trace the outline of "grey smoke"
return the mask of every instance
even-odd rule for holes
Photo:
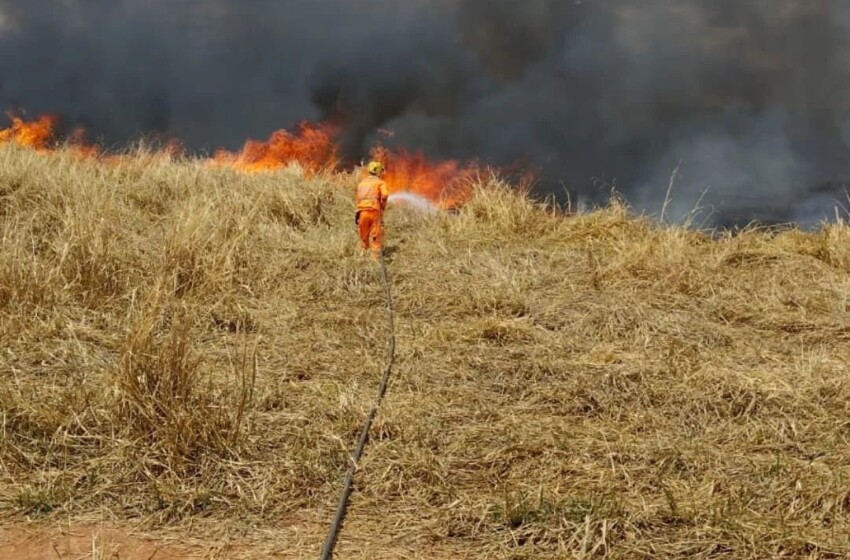
[[[613,183],[638,208],[657,213],[662,204],[672,170],[680,167],[669,209],[674,218],[687,214],[700,199],[716,222],[815,220],[832,213],[850,178],[850,2],[835,0],[285,0],[0,0],[0,106],[63,114],[69,126],[82,125],[111,147],[151,132],[182,138],[190,149],[236,148],[248,137],[264,138],[273,130],[307,119],[333,118],[344,124],[343,150],[352,161],[362,157],[376,140],[378,128],[396,132],[388,142],[442,157],[474,159],[497,165],[527,163],[541,170],[540,192],[569,193],[589,202],[605,200]]]

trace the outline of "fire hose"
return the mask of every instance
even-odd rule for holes
[[[353,490],[353,481],[368,440],[371,427],[374,419],[386,394],[395,359],[395,345],[396,345],[392,296],[390,286],[390,281],[383,250],[380,255],[380,266],[386,299],[386,304],[388,331],[386,361],[376,399],[367,416],[345,478],[342,491],[334,517],[319,560],[329,560],[333,557],[338,535],[346,515],[350,497]]]

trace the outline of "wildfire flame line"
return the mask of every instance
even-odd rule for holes
[[[296,162],[310,172],[316,173],[324,169],[337,169],[339,161],[335,139],[338,132],[338,128],[328,124],[302,123],[294,134],[284,130],[275,131],[267,142],[248,140],[240,152],[235,153],[221,149],[214,154],[213,161],[218,164],[229,165],[246,172],[255,172],[275,170]]]
[[[238,152],[220,149],[207,161],[211,165],[228,167],[247,173],[275,171],[297,163],[309,175],[325,170],[340,171],[342,164],[338,150],[339,127],[328,123],[308,123],[300,124],[294,132],[279,130],[274,132],[267,141],[248,140]],[[391,193],[405,192],[424,197],[440,208],[447,209],[459,207],[472,197],[472,180],[482,172],[477,164],[465,164],[452,160],[432,162],[421,153],[380,147],[372,150],[371,157],[384,163],[387,171],[384,177]],[[50,152],[58,149],[57,135],[58,116],[44,115],[30,121],[11,113],[7,113],[12,125],[0,131],[0,143],[11,143],[41,152]],[[120,156],[104,156],[99,146],[85,142],[85,130],[77,129],[68,137],[66,145],[75,155],[86,158],[97,158],[106,164],[120,160]],[[173,156],[179,144],[172,141],[161,151]]]
[[[0,131],[0,142],[12,142],[24,147],[42,151],[48,149],[55,136],[55,127],[58,121],[58,117],[53,115],[42,115],[35,120],[28,122],[21,118],[11,113],[6,113],[11,122],[11,126]]]

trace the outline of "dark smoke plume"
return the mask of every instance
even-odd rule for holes
[[[680,218],[701,198],[718,222],[796,220],[811,221],[831,212],[850,180],[850,3],[845,0],[109,0],[0,0],[0,106],[63,114],[70,126],[84,125],[108,144],[119,146],[140,135],[158,132],[183,139],[190,148],[237,147],[246,137],[264,137],[272,130],[305,119],[333,118],[344,124],[343,152],[352,160],[363,156],[375,141],[378,128],[394,130],[392,142],[439,157],[474,159],[497,165],[527,162],[542,170],[541,192],[569,193],[591,203],[606,198],[612,184],[640,209],[660,210],[673,169],[678,168],[669,215]]]

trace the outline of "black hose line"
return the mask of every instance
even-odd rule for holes
[[[333,557],[338,535],[346,515],[350,497],[353,490],[353,481],[368,440],[372,424],[387,390],[395,359],[395,347],[396,343],[394,321],[394,314],[389,275],[386,264],[383,251],[380,253],[380,265],[386,298],[386,305],[388,325],[388,339],[386,363],[376,399],[368,414],[362,430],[344,481],[343,490],[338,503],[337,509],[319,560],[329,560]]]

